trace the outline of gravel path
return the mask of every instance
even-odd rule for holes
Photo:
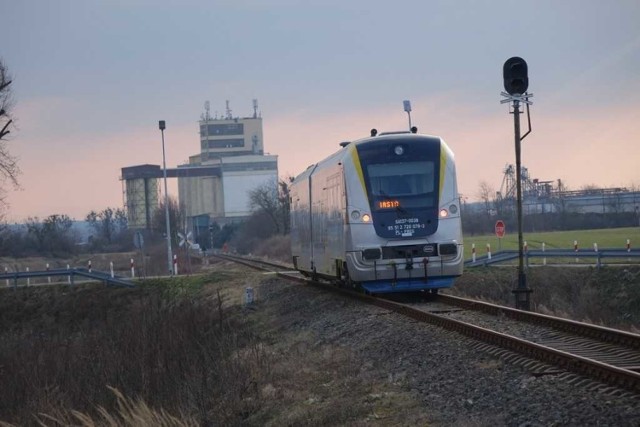
[[[575,377],[573,382],[566,381],[567,375],[534,375],[533,371],[513,361],[509,354],[500,357],[479,349],[486,347],[460,335],[414,321],[393,313],[308,286],[295,284],[277,279],[267,279],[259,286],[257,310],[271,311],[276,317],[280,333],[307,333],[313,335],[318,349],[328,345],[342,348],[352,352],[379,382],[402,387],[420,402],[419,409],[429,421],[429,425],[481,426],[488,425],[528,426],[569,425],[625,426],[640,425],[640,397],[630,396],[626,393],[612,394],[610,389],[603,387],[604,393],[579,383],[592,383]]]

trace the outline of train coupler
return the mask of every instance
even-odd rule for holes
[[[426,283],[428,280],[428,274],[427,269],[429,261],[427,257],[423,258],[424,274],[424,282]]]

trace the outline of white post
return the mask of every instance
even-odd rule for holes
[[[476,250],[475,243],[472,243],[472,262],[475,263],[476,261]]]
[[[254,295],[253,288],[251,287],[246,287],[245,290],[245,305],[248,306],[252,305],[254,301]]]
[[[30,279],[31,278],[27,277],[27,286],[31,285],[30,284]],[[28,274],[30,270],[29,267],[26,267],[26,271]]]
[[[71,274],[69,274],[68,277],[68,283],[71,284]],[[67,270],[70,270],[70,266],[71,265],[67,264]]]
[[[544,242],[542,244],[542,251],[544,255],[545,250],[545,246],[546,246]],[[545,264],[547,263],[546,256],[543,256],[543,265],[547,265]]]
[[[130,260],[131,276],[131,278],[135,278],[135,273],[134,260],[132,257]]]
[[[178,275],[178,267],[177,254],[174,254],[173,257],[173,273],[174,275]]]
[[[4,272],[5,270],[5,274],[8,274],[8,269],[5,265]],[[9,279],[6,279],[6,285],[8,288],[9,284]]]
[[[593,244],[594,252],[598,252],[598,244],[596,243]]]
[[[577,255],[578,252],[578,244],[577,240],[574,240],[574,250]],[[576,258],[576,263],[580,262],[579,261],[579,259],[577,256]]]
[[[92,271],[92,262],[90,259],[88,262],[88,272],[91,273]]]
[[[490,244],[488,243],[486,244],[487,252],[487,259],[490,260],[491,260],[492,257]]]
[[[626,242],[626,248],[627,252],[630,252],[631,251],[630,240],[631,239],[627,239]]]
[[[114,278],[114,265],[112,261],[110,263],[110,272],[111,278]]]
[[[49,263],[47,263],[46,266],[46,270],[49,271],[50,267]],[[51,277],[49,276],[48,276],[48,282],[50,285],[51,281]]]

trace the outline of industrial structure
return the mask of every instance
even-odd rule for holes
[[[186,226],[197,236],[204,232],[214,222],[221,225],[242,220],[250,215],[249,192],[262,186],[277,188],[278,176],[277,156],[264,153],[262,119],[258,111],[257,100],[253,100],[253,115],[249,117],[234,117],[227,101],[225,114],[219,117],[217,113],[212,118],[208,100],[199,123],[200,152],[189,157],[189,163],[167,169],[167,178],[178,178],[178,200],[187,222]],[[152,212],[158,207],[159,193],[159,180],[163,172],[160,166],[147,164],[122,168],[123,193],[129,224],[131,228],[150,228]]]
[[[522,166],[521,179],[523,199],[523,210],[525,214],[531,214],[564,211],[582,213],[606,213],[639,212],[640,206],[640,191],[635,191],[624,188],[587,188],[575,191],[569,191],[559,178],[557,181],[542,181],[531,177],[527,168]],[[496,193],[495,204],[496,209],[500,214],[515,209],[516,188],[516,180],[515,167],[510,164],[503,169],[503,178],[500,190]]]

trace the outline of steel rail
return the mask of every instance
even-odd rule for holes
[[[622,388],[640,394],[640,373],[614,366],[588,358],[528,341],[522,339],[433,313],[423,311],[408,305],[356,292],[325,283],[293,276],[284,272],[275,272],[278,276],[288,280],[293,280],[339,293],[400,314],[418,321],[435,325],[451,331],[457,332],[474,339],[518,353],[526,357],[531,358],[560,367],[568,371],[587,376],[607,384]],[[249,262],[238,257],[225,255],[221,257],[257,269],[266,269],[257,265],[267,263],[260,261]],[[502,312],[506,313],[510,310],[519,311],[498,306],[493,306],[496,311],[498,307],[509,310]],[[468,308],[474,308],[471,303]]]
[[[620,330],[542,314],[528,311],[524,311],[481,301],[469,299],[448,295],[438,294],[437,301],[467,309],[480,311],[494,315],[502,315],[517,320],[549,327],[574,334],[636,349],[640,349],[640,335]]]

